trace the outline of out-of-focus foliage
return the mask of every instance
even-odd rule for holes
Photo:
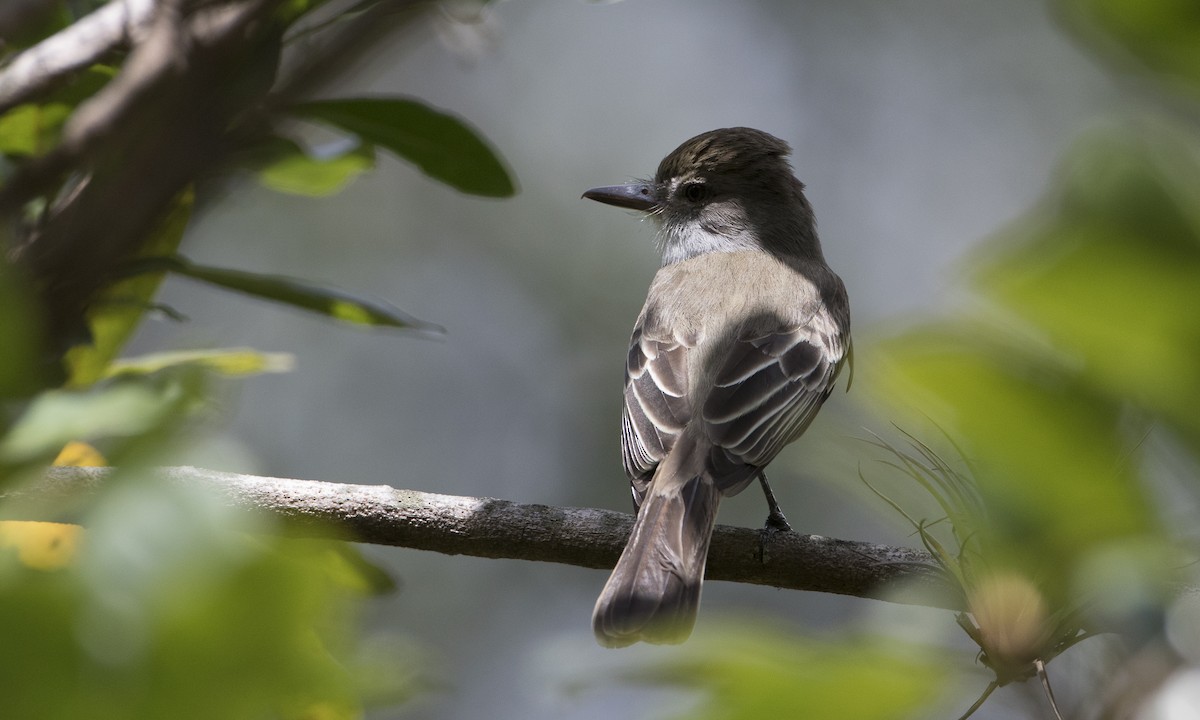
[[[906,408],[929,416],[964,445],[976,468],[975,480],[990,519],[982,542],[1036,576],[1049,578],[1061,598],[1071,578],[1061,573],[1083,554],[1118,539],[1136,537],[1151,530],[1144,500],[1126,458],[1131,446],[1121,442],[1119,405],[1107,402],[1061,367],[1031,358],[1018,339],[1008,345],[983,336],[983,329],[946,325],[914,332],[881,347],[903,396],[911,399]]]
[[[78,441],[71,441],[65,445],[53,461],[53,465],[58,466],[83,467],[108,467],[108,461],[96,448],[84,442]]]
[[[705,720],[749,720],[761,718],[839,717],[860,720],[908,719],[936,698],[945,682],[947,669],[919,649],[889,641],[860,638],[826,641],[790,636],[762,626],[731,625],[690,641],[671,660],[651,668],[636,670],[630,679],[695,689],[701,693],[704,702],[680,716]]]
[[[17,562],[26,567],[43,570],[57,570],[67,567],[76,561],[76,554],[82,535],[82,527],[68,523],[32,521],[0,521],[0,552],[15,552]],[[54,460],[54,466],[101,467],[108,465],[106,459],[91,445],[76,440],[66,445]]]
[[[947,469],[933,449],[915,458],[887,445],[893,464],[931,491],[953,528],[956,546],[948,549],[927,526],[939,517],[919,518],[920,531],[961,590],[967,611],[959,621],[978,644],[999,685],[1044,673],[1042,665],[1091,632],[1121,632],[1138,644],[1161,636],[1178,587],[1194,580],[1152,492],[1141,447],[1148,433],[1165,433],[1178,442],[1173,451],[1200,459],[1200,252],[1200,126],[1147,119],[1087,135],[1066,159],[1050,192],[1029,216],[992,240],[973,260],[969,275],[984,302],[884,341],[874,352],[894,419],[934,447],[966,456],[960,480],[979,501],[947,510],[943,488],[929,479]],[[1161,88],[1176,90],[1200,77],[1200,16],[1191,2],[1063,2],[1067,17],[1089,37],[1118,43],[1162,79]],[[1173,651],[1191,659],[1200,649],[1176,643]]]
[[[66,85],[40,102],[21,105],[0,116],[0,154],[17,157],[42,155],[57,143],[64,123],[79,103],[99,90],[116,74],[111,66],[95,65],[80,73]]]
[[[872,485],[860,470],[863,481],[912,525],[944,574],[953,597],[941,599],[950,606],[962,608],[955,616],[959,625],[979,648],[976,660],[995,675],[964,717],[970,716],[999,687],[1040,676],[1046,688],[1050,686],[1044,665],[1088,636],[1082,625],[1078,605],[1060,601],[1052,606],[1043,586],[1009,559],[1011,552],[1003,537],[992,530],[990,510],[978,488],[970,463],[949,461],[925,443],[908,434],[908,448],[897,446],[877,437],[870,443],[887,453],[881,464],[898,471],[924,491],[934,502],[940,519],[915,518],[913,512]],[[1047,690],[1048,701],[1055,706],[1054,696]]]
[[[1078,359],[1080,379],[1111,402],[1132,404],[1163,421],[1200,449],[1200,314],[1189,310],[1200,306],[1200,158],[1196,138],[1174,137],[1166,131],[1153,135],[1104,134],[1090,139],[1067,163],[1060,193],[1046,201],[1046,208],[1017,233],[980,272],[980,286],[997,301],[1043,333],[1053,345]]]
[[[976,274],[979,287],[1001,312],[986,316],[965,316],[920,328],[881,346],[902,406],[932,419],[966,447],[989,522],[980,530],[994,560],[1020,567],[1060,602],[1067,600],[1084,560],[1115,545],[1163,540],[1134,453],[1151,424],[1174,429],[1200,449],[1200,366],[1193,361],[1200,346],[1200,315],[1186,311],[1200,300],[1200,226],[1195,202],[1200,166],[1188,157],[1196,148],[1182,140],[1139,141],[1128,135],[1105,135],[1082,144],[1067,164],[1060,188],[1028,219],[996,241]]]
[[[1200,44],[1200,13],[1192,0],[1058,0],[1055,5],[1071,30],[1091,44],[1101,58],[1120,68],[1128,67],[1132,59],[1165,87],[1190,96],[1195,100],[1200,99],[1200,58],[1196,49]]]
[[[153,377],[120,379],[84,390],[52,390],[41,393],[27,406],[0,441],[0,463],[14,464],[44,461],[48,463],[68,442],[76,440],[88,442],[139,437],[166,426],[176,417],[200,401],[200,388],[193,374],[172,373]]]
[[[134,472],[125,474],[86,515],[86,530],[75,563],[53,571],[29,567],[16,554],[0,552],[0,630],[7,640],[0,656],[0,688],[7,717],[94,718],[168,717],[185,718],[355,718],[362,712],[355,679],[355,651],[351,639],[351,601],[357,593],[340,582],[325,564],[324,544],[278,540],[230,532],[231,522],[248,523],[216,498],[179,486],[146,482]]]
[[[259,170],[259,178],[263,185],[274,190],[292,194],[319,197],[338,193],[357,176],[375,167],[374,147],[364,144],[356,144],[347,149],[341,149],[327,155],[308,152],[291,140],[279,138],[274,152],[270,153],[268,162]]]

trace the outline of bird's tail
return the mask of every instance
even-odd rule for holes
[[[609,647],[624,647],[640,640],[656,644],[681,642],[689,636],[696,619],[707,556],[721,494],[713,480],[703,473],[679,483],[676,478],[664,477],[661,468],[638,512],[628,543],[596,603],[593,615],[593,629],[599,644]]]

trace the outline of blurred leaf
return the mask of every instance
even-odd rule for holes
[[[250,349],[231,349],[201,350],[163,352],[114,361],[109,367],[105,377],[114,377],[122,375],[148,375],[168,368],[193,367],[235,377],[268,373],[289,372],[294,366],[294,356],[287,353],[263,353]]]
[[[18,562],[31,569],[47,571],[60,569],[70,564],[74,559],[83,529],[79,526],[65,523],[25,521],[0,521],[0,551],[12,549],[15,553]]]
[[[366,142],[383,147],[412,162],[428,175],[463,192],[491,197],[507,197],[515,194],[514,184],[500,159],[479,135],[457,118],[432,109],[415,100],[388,98],[365,98],[313,102],[293,106],[290,111],[299,116],[333,125],[356,135]]]
[[[62,103],[23,104],[0,116],[0,153],[13,156],[39,156],[44,154],[57,143],[62,126],[72,111],[71,106]]]
[[[291,141],[279,139],[281,149],[273,160],[259,170],[259,180],[268,188],[286,193],[317,197],[330,195],[339,192],[358,175],[373,168],[375,164],[375,150],[369,145],[361,145],[330,157],[313,157]]]
[[[106,376],[109,365],[127,341],[144,315],[163,278],[163,272],[159,271],[127,278],[111,285],[88,308],[86,317],[92,338],[91,344],[76,346],[68,350],[65,356],[65,363],[69,371],[68,387],[85,387]],[[173,253],[179,245],[190,218],[194,202],[194,192],[189,189],[178,196],[167,214],[141,251],[140,256],[159,256]]]
[[[51,93],[50,98],[55,101],[67,104],[73,108],[96,93],[117,75],[118,70],[114,66],[102,64],[95,64],[75,74],[69,83]]]
[[[295,543],[261,534],[267,530],[219,497],[184,484],[152,482],[128,472],[119,482],[111,482],[85,520],[88,530],[76,563],[55,573],[36,573],[0,557],[0,633],[5,639],[5,652],[0,653],[0,681],[6,717],[106,720],[168,717],[179,720],[279,718],[301,720],[361,717],[353,626],[356,594],[330,577],[322,560],[326,545],[316,541]],[[254,536],[229,530],[234,526],[260,528]]]
[[[934,701],[945,683],[945,669],[929,661],[915,648],[859,639],[830,642],[794,637],[765,627],[737,626],[698,636],[672,654],[671,659],[654,667],[638,667],[630,677],[637,681],[687,687],[704,691],[709,698],[686,717],[704,720],[760,720],[764,718],[853,718],[857,720],[905,719],[919,716],[917,711]]]
[[[1008,540],[991,527],[990,512],[981,500],[971,468],[959,470],[925,442],[903,432],[912,450],[900,448],[877,436],[871,443],[896,459],[882,462],[905,476],[930,495],[951,526],[954,553],[947,550],[932,534],[930,522],[912,520],[912,514],[878,491],[874,491],[913,524],[956,592],[952,602],[967,609],[956,614],[957,622],[980,649],[975,661],[991,670],[995,677],[961,719],[972,716],[997,688],[1039,676],[1052,706],[1057,706],[1049,687],[1048,663],[1088,636],[1081,630],[1080,610],[1085,604],[1094,609],[1093,596],[1084,595],[1088,600],[1076,602],[1080,589],[1066,566],[1053,575],[1040,574],[1041,580],[1004,566],[1010,559],[1006,548],[995,543]],[[1055,592],[1055,601],[1073,604],[1051,606],[1044,589],[1048,586]],[[1084,562],[1096,557],[1097,553],[1086,555]]]
[[[440,327],[412,317],[384,302],[321,286],[294,278],[197,265],[178,255],[167,257],[145,258],[134,265],[130,272],[158,272],[166,270],[225,288],[321,314],[350,324],[402,328],[440,334],[445,331]]]
[[[1182,80],[1190,85],[1193,93],[1200,91],[1200,13],[1194,0],[1058,0],[1058,4],[1070,26],[1099,50],[1102,57],[1111,61],[1125,59],[1111,50],[1114,43],[1172,84]]]
[[[381,595],[393,592],[397,587],[396,582],[384,568],[366,558],[359,546],[348,542],[322,542],[322,555],[325,567],[329,577],[349,589],[360,593],[372,595]]]
[[[1010,561],[1033,577],[1055,579],[1057,594],[1067,590],[1064,572],[1089,551],[1114,541],[1152,532],[1151,514],[1127,460],[1128,446],[1121,432],[1121,406],[1052,362],[1035,357],[1015,339],[1005,341],[993,330],[963,322],[924,327],[883,344],[877,355],[885,361],[885,379],[899,406],[926,416],[910,418],[913,425],[927,419],[948,431],[972,458],[977,486],[989,519],[981,544],[1006,556],[992,558],[999,567]]]
[[[66,85],[54,91],[40,104],[23,104],[12,109],[0,116],[0,154],[22,157],[43,155],[57,144],[64,124],[77,105],[103,87],[115,74],[115,69],[102,65],[95,65],[79,73]]]
[[[1058,195],[1005,239],[978,275],[982,289],[1018,315],[1078,362],[1078,372],[1118,402],[1130,401],[1168,420],[1200,450],[1200,314],[1189,309],[1200,308],[1200,172],[1197,146],[1161,134],[1154,144],[1110,134],[1091,138],[1071,156]]]
[[[77,441],[69,441],[52,461],[55,466],[85,467],[105,467],[109,464],[102,454],[88,443]]]
[[[145,380],[122,380],[88,391],[57,390],[44,392],[35,398],[5,436],[0,439],[0,462],[13,464],[51,458],[69,441],[136,437],[158,428],[195,400],[195,392],[179,377]]]

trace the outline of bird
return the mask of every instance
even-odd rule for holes
[[[593,610],[593,632],[600,645],[619,648],[640,641],[656,644],[684,642],[696,623],[708,551],[721,499],[739,493],[758,478],[769,505],[768,526],[790,531],[763,471],[785,445],[801,436],[831,393],[850,353],[850,310],[845,284],[825,262],[811,206],[789,162],[790,145],[767,132],[745,127],[714,129],[687,140],[663,159],[652,179],[590,189],[582,197],[642,213],[655,221],[662,260],[633,329],[626,360],[621,435],[622,463],[630,484],[636,515],[629,539]]]

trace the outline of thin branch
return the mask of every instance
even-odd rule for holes
[[[500,499],[452,496],[374,485],[360,485],[241,475],[188,467],[152,469],[156,480],[207,488],[223,496],[230,504],[280,519],[288,535],[309,536],[340,534],[361,542],[489,558],[509,558],[605,569],[613,567],[630,533],[633,516],[608,510],[520,504]],[[710,548],[707,578],[777,587],[882,599],[954,609],[953,594],[942,592],[892,593],[898,587],[916,585],[926,590],[945,590],[932,556],[922,551],[797,533],[718,526]],[[60,519],[52,509],[97,492],[113,471],[107,468],[51,468],[39,483],[1,497],[0,513],[7,519]]]
[[[125,43],[149,22],[156,4],[154,0],[114,0],[60,32],[21,53],[0,72],[0,113],[39,96],[50,89],[64,76],[93,64],[113,49]]]

